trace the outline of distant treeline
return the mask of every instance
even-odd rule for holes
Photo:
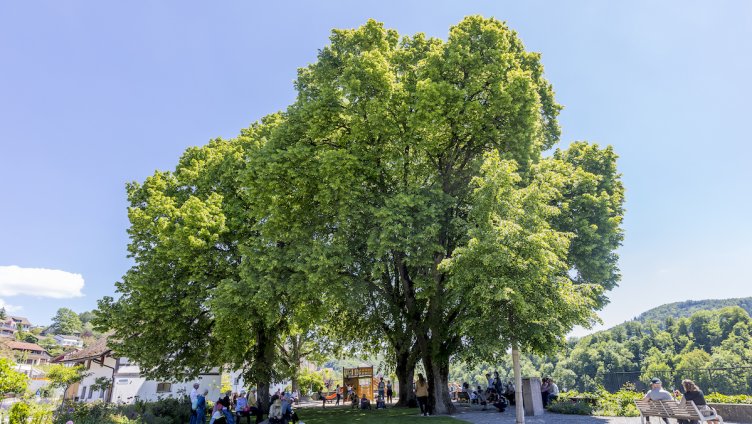
[[[667,386],[674,386],[681,378],[693,378],[705,391],[729,394],[751,393],[752,389],[752,321],[749,312],[752,299],[731,299],[722,301],[686,302],[662,306],[642,314],[640,318],[582,338],[571,340],[564,349],[555,355],[543,357],[531,356],[524,359],[523,375],[550,376],[557,380],[560,387],[582,391],[596,391],[600,386],[615,391],[621,384],[630,383],[637,386],[655,376],[665,379]],[[450,371],[450,380],[485,385],[484,374],[497,369],[504,378],[511,376],[511,362],[506,359],[497,364],[455,364]],[[727,306],[720,309],[702,310],[702,306],[709,308],[728,304],[744,306]]]

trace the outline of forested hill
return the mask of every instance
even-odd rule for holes
[[[562,387],[591,392],[603,388],[614,392],[625,386],[645,390],[647,381],[656,376],[665,381],[668,387],[677,387],[683,378],[694,379],[707,393],[716,392],[724,394],[752,394],[752,318],[749,312],[752,298],[669,304],[647,312],[637,320],[632,320],[578,339],[570,339],[563,348],[547,356],[526,355],[522,360],[523,375],[552,376]],[[468,382],[474,385],[484,384],[484,374],[498,370],[504,379],[511,379],[512,372],[510,359],[503,355],[500,361],[492,363],[456,363],[449,368],[452,381]],[[700,304],[704,305],[706,309],[700,309]]]
[[[744,298],[716,299],[699,300],[697,301],[692,300],[665,304],[649,310],[639,315],[635,320],[644,323],[648,321],[654,321],[660,323],[664,323],[667,317],[678,318],[682,318],[689,317],[696,312],[703,310],[714,310],[730,306],[739,306],[752,316],[752,297]]]

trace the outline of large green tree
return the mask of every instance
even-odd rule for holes
[[[276,240],[303,256],[299,269],[315,281],[327,281],[320,290],[366,290],[376,309],[383,309],[386,335],[404,326],[407,337],[396,341],[395,350],[413,337],[429,379],[431,405],[438,414],[451,408],[446,384],[451,357],[480,343],[501,353],[511,344],[525,348],[552,349],[575,324],[588,324],[618,279],[614,250],[621,240],[622,189],[612,153],[580,142],[573,151],[560,151],[549,165],[536,166],[544,160],[542,153],[558,142],[557,106],[550,83],[545,80],[539,54],[527,52],[516,34],[500,21],[472,16],[451,29],[446,42],[417,35],[405,38],[373,21],[356,30],[334,30],[330,45],[320,51],[317,62],[299,71],[297,101],[287,110],[285,122],[263,148],[267,151],[254,168],[256,194],[264,198],[266,220],[257,227],[267,240]],[[508,268],[478,259],[466,267],[481,266],[475,271],[452,272],[451,263],[462,250],[471,257],[479,226],[498,227],[492,215],[479,216],[478,207],[499,208],[506,198],[476,196],[476,181],[485,165],[489,176],[502,161],[508,175],[508,194],[516,196],[532,184],[545,185],[546,181],[536,181],[535,170],[541,168],[541,180],[554,175],[558,184],[528,198],[522,208],[525,213],[505,217],[523,229],[508,240],[486,240],[489,258],[506,258]],[[496,302],[486,316],[517,314],[512,322],[491,326],[484,337],[465,337],[469,321],[487,297],[468,296],[477,285],[495,297],[510,296],[506,290],[518,291],[513,302]],[[503,285],[485,285],[469,279],[487,272],[505,280]],[[520,264],[505,256],[520,255]]]
[[[306,323],[315,322],[323,301],[314,291],[308,289],[293,268],[295,252],[286,250],[283,244],[268,243],[260,238],[256,229],[256,202],[245,186],[247,165],[281,120],[280,115],[273,115],[241,132],[240,136],[231,140],[214,140],[205,146],[187,149],[173,172],[157,172],[142,183],[128,184],[130,235],[129,253],[136,263],[116,285],[120,298],[103,298],[93,320],[101,330],[115,330],[110,344],[117,352],[137,362],[146,375],[164,378],[195,378],[200,372],[226,365],[242,370],[246,383],[258,385],[260,401],[267,402],[270,383],[289,377],[293,371],[284,362],[279,350],[285,348],[285,337],[291,333],[293,318]]]
[[[72,310],[68,308],[59,308],[52,320],[52,330],[54,334],[79,334],[82,330],[82,323],[78,315]]]
[[[440,414],[451,408],[447,387],[450,359],[466,351],[503,354],[508,347],[544,352],[554,348],[574,324],[589,324],[618,278],[614,251],[621,239],[622,190],[612,151],[580,142],[547,158],[542,155],[559,140],[558,107],[537,54],[526,51],[516,34],[500,21],[472,16],[452,28],[446,41],[418,35],[403,37],[373,20],[358,29],[332,31],[331,44],[320,51],[317,61],[299,71],[296,100],[284,113],[267,117],[232,140],[217,140],[186,152],[174,172],[157,172],[142,184],[129,184],[130,252],[136,263],[117,286],[120,299],[104,298],[95,322],[116,331],[115,349],[140,363],[147,374],[185,377],[221,363],[245,368],[247,380],[266,384],[281,376],[280,351],[291,345],[288,338],[312,321],[333,331],[343,343],[377,346],[395,360],[401,393],[408,393],[417,359],[421,360],[429,381],[431,407]]]

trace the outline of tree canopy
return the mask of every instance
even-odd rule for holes
[[[158,172],[141,183],[129,184],[130,252],[136,263],[117,285],[120,299],[103,298],[95,322],[118,333],[115,349],[139,362],[148,373],[187,376],[220,363],[244,368],[249,380],[267,383],[279,377],[280,340],[314,321],[344,343],[375,343],[397,361],[400,379],[410,378],[416,361],[421,360],[429,381],[431,406],[439,413],[450,408],[447,386],[450,359],[467,351],[499,356],[511,348],[544,353],[557,347],[574,324],[589,325],[619,279],[615,251],[622,239],[623,192],[612,149],[581,142],[544,156],[559,140],[558,111],[551,84],[544,77],[539,54],[526,51],[517,34],[500,21],[471,15],[452,28],[446,41],[419,34],[402,37],[372,19],[358,29],[336,30],[314,63],[300,70],[295,85],[299,96],[284,112],[268,116],[230,140],[219,140],[186,151],[174,172]],[[379,329],[382,339],[351,328]]]
[[[54,334],[67,334],[69,335],[82,333],[82,323],[78,315],[73,310],[63,307],[65,308],[59,308],[56,314],[52,319],[52,330]]]

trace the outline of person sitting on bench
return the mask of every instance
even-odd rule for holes
[[[651,381],[651,390],[646,393],[644,400],[663,401],[670,400],[674,400],[673,396],[667,391],[662,388],[662,381],[658,378],[652,378]],[[666,424],[669,424],[669,420],[666,418],[662,418]],[[646,422],[649,422],[649,417],[646,417]]]

